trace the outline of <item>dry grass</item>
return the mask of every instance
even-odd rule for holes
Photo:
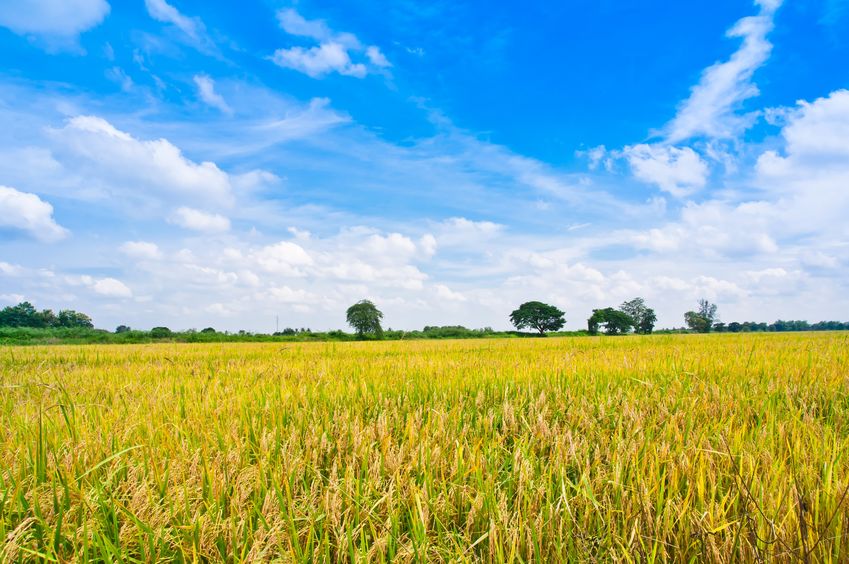
[[[849,351],[846,333],[827,334],[681,336],[287,345],[263,344],[113,346],[4,348],[0,358],[0,560],[215,561],[698,561],[848,561],[849,501],[843,497],[849,482]]]

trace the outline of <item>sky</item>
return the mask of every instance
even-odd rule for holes
[[[717,303],[721,321],[849,320],[849,0],[777,0],[694,2],[582,0],[531,3],[467,1],[352,1],[0,0],[0,307],[28,300],[38,307],[86,311],[102,329],[118,326],[271,331],[278,327],[344,328],[346,307],[363,298],[372,299],[384,313],[384,327],[411,329],[428,325],[509,328],[509,313],[524,301],[541,300],[566,310],[567,329],[583,329],[592,310],[640,296],[657,311],[661,328],[683,326],[683,316],[701,297]]]

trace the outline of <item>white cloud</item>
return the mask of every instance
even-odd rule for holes
[[[106,0],[15,0],[0,3],[0,26],[6,27],[18,34],[24,35],[53,36],[66,39],[70,39],[102,22],[110,10],[110,6]]]
[[[132,296],[132,291],[122,282],[114,278],[109,277],[93,281],[91,285],[92,289],[98,294],[110,297],[127,298]]]
[[[800,158],[816,159],[824,163],[834,163],[845,166],[849,155],[849,101],[849,90],[836,90],[827,97],[820,98],[812,102],[800,101],[796,109],[787,112],[785,116],[786,124],[781,133],[785,141],[785,151],[797,165]],[[774,151],[766,154],[773,157]]]
[[[313,78],[319,78],[333,72],[338,72],[339,74],[361,78],[368,74],[365,65],[352,63],[345,47],[338,43],[330,42],[306,49],[298,46],[285,49],[279,49],[275,51],[272,57],[273,62],[279,66],[299,71]]]
[[[800,234],[814,232],[819,234],[819,241],[822,245],[827,237],[835,241],[846,240],[849,234],[845,219],[849,213],[849,142],[849,91],[840,90],[811,102],[800,102],[797,108],[789,113],[781,134],[785,143],[782,151],[765,151],[756,162],[757,183],[765,193],[782,199],[776,204],[782,215],[782,228],[785,232]]]
[[[277,17],[281,27],[288,34],[312,38],[318,41],[324,41],[332,38],[334,35],[324,20],[307,20],[295,10],[291,8],[282,9],[277,12]]]
[[[16,276],[23,273],[24,269],[19,265],[11,264],[0,260],[0,274],[7,276]]]
[[[436,254],[438,247],[438,243],[435,237],[431,234],[427,233],[420,238],[419,243],[419,247],[422,251],[425,256],[430,257]]]
[[[63,149],[71,152],[74,166],[80,166],[80,158],[86,162],[84,173],[89,183],[98,177],[105,184],[102,189],[108,193],[123,192],[133,197],[144,197],[149,194],[157,193],[175,198],[200,197],[213,204],[226,205],[232,202],[232,188],[230,176],[211,162],[196,163],[186,158],[180,149],[165,139],[144,141],[118,129],[103,118],[83,115],[71,118],[64,128],[52,131]]]
[[[374,65],[378,67],[386,68],[392,66],[385,56],[377,46],[369,46],[366,50],[366,54],[370,62]]]
[[[169,23],[174,25],[192,39],[196,41],[203,41],[205,32],[202,24],[199,19],[188,17],[179,12],[175,7],[167,3],[166,0],[145,0],[145,5],[150,16],[156,20],[165,23]]]
[[[631,235],[631,242],[639,248],[661,253],[683,252],[692,255],[705,257],[734,256],[775,253],[779,248],[772,234],[776,221],[776,208],[768,202],[746,202],[737,205],[714,200],[698,203],[689,202],[682,208],[680,219],[667,225]]]
[[[264,247],[253,253],[252,258],[261,268],[268,272],[283,274],[291,276],[303,276],[302,267],[308,266],[314,263],[313,258],[298,244],[287,241],[282,241],[275,244]]]
[[[128,241],[121,245],[120,250],[126,255],[134,258],[148,260],[157,260],[161,258],[162,254],[158,246],[154,243],[142,241]]]
[[[324,20],[308,20],[290,7],[277,12],[278,21],[282,29],[291,35],[310,38],[319,43],[311,47],[295,46],[277,49],[270,58],[278,66],[299,71],[313,78],[321,78],[332,73],[362,78],[368,73],[368,66],[363,62],[352,61],[351,53],[356,53],[362,58],[364,50],[365,58],[373,68],[386,69],[392,65],[377,46],[371,45],[364,49],[357,37],[350,33],[339,33],[332,31]]]
[[[621,152],[627,160],[635,177],[644,182],[656,184],[660,189],[678,197],[688,195],[705,186],[709,172],[708,166],[694,150],[688,147],[680,148],[661,145],[640,144],[626,147]]]
[[[438,284],[434,286],[437,298],[445,300],[464,302],[468,299],[462,294],[458,292],[452,290],[444,284]]]
[[[692,88],[690,97],[682,103],[675,118],[664,128],[665,138],[673,144],[687,139],[699,136],[721,139],[733,138],[752,124],[754,115],[737,115],[741,104],[746,100],[758,95],[759,90],[752,80],[755,71],[766,62],[773,47],[766,37],[773,28],[774,11],[781,5],[780,0],[763,0],[758,3],[762,9],[759,15],[740,19],[727,33],[728,37],[742,39],[742,46],[726,61],[717,63],[704,70],[698,84]]]
[[[202,101],[208,105],[219,110],[223,113],[230,115],[233,111],[221,95],[215,91],[215,81],[207,75],[195,75],[193,79],[198,89],[199,95]]]
[[[230,222],[228,218],[219,214],[210,213],[187,207],[179,207],[169,219],[170,222],[185,228],[196,231],[207,233],[218,233],[230,230]]]
[[[117,66],[114,66],[105,72],[107,78],[120,85],[123,92],[131,92],[135,86],[134,82],[130,76],[121,68]]]
[[[492,236],[502,231],[505,226],[489,221],[476,221],[461,217],[452,217],[442,222],[441,225],[445,231],[458,236]]]
[[[0,185],[0,228],[11,229],[22,231],[34,238],[46,242],[55,242],[68,236],[68,230],[57,224],[53,217],[53,206],[35,194],[19,191],[13,188]]]
[[[107,297],[122,298],[128,298],[133,296],[132,292],[129,287],[119,280],[113,277],[97,278],[87,275],[72,275],[59,278],[56,283],[63,282],[68,285],[73,286],[82,286],[91,290],[96,294]]]

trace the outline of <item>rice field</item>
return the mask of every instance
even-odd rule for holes
[[[0,561],[66,561],[499,562],[607,561],[628,562],[847,562],[849,551],[849,333],[806,333],[345,343],[7,347],[0,350]]]

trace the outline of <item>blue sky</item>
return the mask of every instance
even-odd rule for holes
[[[582,328],[591,311],[641,295],[658,311],[660,326],[679,326],[701,296],[717,302],[723,320],[849,319],[849,36],[849,0],[723,1],[704,6],[692,3],[585,1],[534,4],[467,2],[205,2],[185,0],[0,0],[0,305],[27,299],[39,306],[89,311],[98,326],[201,328],[272,330],[277,314],[283,327],[342,328],[346,306],[366,296],[380,305],[391,328],[413,328],[432,323],[506,328],[508,313],[524,300],[553,302],[567,311],[567,328]]]

